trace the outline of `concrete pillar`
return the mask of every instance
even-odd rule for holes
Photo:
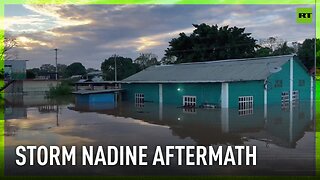
[[[222,83],[221,88],[221,108],[229,108],[229,90],[228,83]]]
[[[289,95],[290,99],[289,99],[291,103],[293,99],[293,79],[294,81],[293,77],[294,79],[293,74],[293,58],[291,58],[290,61],[290,79],[289,77],[290,81],[290,88]]]
[[[163,118],[163,85],[161,84],[159,84],[159,120],[162,120]]]
[[[290,101],[290,105],[289,109],[290,107],[290,110],[289,119],[290,117],[289,122],[289,142],[291,143],[293,140],[293,103],[294,102]]]
[[[221,128],[222,132],[227,133],[229,132],[229,109],[227,108],[221,108]]]
[[[162,104],[163,102],[163,88],[162,84],[159,84],[159,104]]]
[[[266,82],[268,81],[266,81],[264,87],[264,117],[266,121],[267,119],[267,92],[268,86],[267,88],[268,84]]]
[[[313,96],[314,90],[314,83],[312,75],[310,78],[310,83],[311,81],[310,86],[310,100],[313,101],[313,98],[314,94]]]
[[[159,120],[163,120],[163,105],[161,102],[159,105]]]

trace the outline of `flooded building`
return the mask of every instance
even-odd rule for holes
[[[26,79],[26,61],[28,60],[6,60],[5,63],[4,67],[5,75],[5,79],[20,80]]]
[[[152,102],[162,104],[172,104],[180,106],[192,107],[209,106],[227,108],[238,108],[243,114],[250,113],[254,106],[265,106],[271,104],[280,104],[284,106],[288,106],[290,102],[304,101],[309,101],[313,99],[313,79],[304,66],[296,56],[292,55],[286,55],[282,56],[262,57],[257,58],[239,59],[178,64],[174,65],[167,65],[153,66],[146,69],[123,80],[122,88],[126,90],[124,99],[135,102]]]

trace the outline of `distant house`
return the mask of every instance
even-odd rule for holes
[[[103,81],[103,75],[102,71],[92,71],[94,72],[90,72],[86,74],[86,79],[87,79],[93,82],[99,82]]]
[[[4,73],[5,79],[16,80],[21,80],[26,79],[26,61],[28,60],[5,60],[4,71]]]
[[[193,107],[197,107],[210,104],[224,108],[237,108],[244,113],[250,113],[253,107],[274,104],[287,106],[290,101],[295,102],[313,99],[313,79],[306,69],[296,56],[290,55],[278,56],[243,59],[235,59],[227,60],[167,65],[153,66],[146,69],[123,80],[122,83],[122,88],[126,90],[124,98],[130,101],[141,102],[151,102],[163,104],[173,104],[178,106]]]
[[[94,72],[90,72],[84,75],[74,75],[69,78],[69,79],[78,80],[77,82],[79,83],[88,82],[101,82],[103,81],[103,77],[102,74],[104,74],[100,71],[92,71]]]

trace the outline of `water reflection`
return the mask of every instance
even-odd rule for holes
[[[118,175],[153,175],[158,173],[162,175],[170,175],[174,174],[185,175],[191,172],[198,175],[227,174],[244,174],[249,175],[253,173],[260,174],[293,174],[314,175],[314,127],[313,108],[311,102],[301,102],[290,109],[279,106],[272,106],[255,108],[248,113],[239,113],[238,109],[220,109],[182,108],[174,106],[149,103],[136,103],[123,102],[116,104],[74,104],[73,97],[64,101],[54,100],[49,100],[43,97],[33,97],[19,96],[15,98],[6,96],[5,104],[6,160],[7,164],[6,169],[7,174],[40,174],[33,171],[34,167],[16,168],[14,161],[14,148],[18,145],[87,145],[147,145],[151,147],[159,145],[258,145],[258,162],[259,166],[242,168],[235,167],[219,168],[215,167],[214,171],[209,167],[196,170],[183,167],[178,171],[170,169],[160,171],[156,168],[152,170],[142,171],[136,169],[125,171],[123,167],[118,170],[107,171],[105,167],[79,170],[79,167],[59,169],[60,174],[74,174],[79,175],[83,174]],[[56,174],[56,170],[46,169],[42,174]]]
[[[169,126],[172,131],[172,135],[180,137],[182,139],[189,137],[200,145],[229,144],[239,145],[244,143],[248,139],[253,139],[262,141],[268,144],[272,143],[282,147],[295,148],[297,141],[304,136],[305,131],[313,131],[314,127],[314,122],[310,102],[301,102],[295,105],[291,110],[278,106],[268,106],[268,111],[266,114],[264,107],[254,109],[247,114],[239,113],[238,109],[219,109],[183,108],[167,105],[160,105],[152,103],[135,104],[126,102],[122,102],[117,105],[103,104],[78,104],[68,109],[81,112],[93,112],[122,117],[129,117],[147,122],[153,124],[164,125]]]

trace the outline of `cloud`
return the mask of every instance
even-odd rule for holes
[[[138,56],[140,52],[149,52],[154,53],[161,58],[164,54],[164,50],[168,47],[168,43],[172,38],[177,37],[180,32],[191,33],[194,29],[192,24],[206,23],[212,25],[217,24],[220,26],[225,25],[242,27],[246,27],[246,32],[251,33],[253,37],[257,39],[272,36],[277,36],[285,40],[292,41],[300,41],[314,36],[315,25],[298,25],[295,21],[295,9],[302,5],[182,5],[24,5],[23,7],[29,10],[30,14],[17,16],[17,15],[7,17],[4,19],[9,19],[6,27],[6,31],[16,32],[17,37],[22,36],[22,43],[19,49],[21,58],[31,59],[28,62],[29,67],[39,66],[44,63],[54,58],[47,55],[50,48],[57,47],[62,50],[59,55],[59,62],[69,64],[75,61],[83,62],[85,66],[99,68],[102,61],[113,54],[117,54],[134,58]]]
[[[126,39],[122,41],[117,41],[109,43],[104,44],[99,46],[101,49],[112,48],[118,49],[129,48],[134,48],[136,51],[141,52],[148,50],[150,50],[156,47],[167,44],[169,40],[173,38],[178,36],[179,33],[183,32],[187,34],[191,33],[194,29],[192,26],[191,28],[189,28],[181,29],[169,32],[161,33],[148,36],[141,36],[136,38],[130,39]]]
[[[15,31],[16,33],[23,32],[34,32],[38,30],[34,27],[37,27],[38,28],[45,25],[47,20],[39,15],[29,15],[25,16],[16,16],[8,17],[4,19],[4,29],[7,31]],[[40,30],[42,29],[37,29]]]
[[[34,12],[41,15],[48,17],[53,18],[53,26],[56,27],[75,26],[83,25],[87,25],[92,23],[92,20],[83,18],[80,13],[72,14],[65,15],[64,11],[69,11],[74,12],[72,11],[77,9],[73,8],[71,8],[75,6],[65,5],[24,5],[25,8]]]
[[[22,48],[26,50],[32,50],[34,46],[38,46],[38,45],[42,46],[51,47],[52,49],[52,45],[49,43],[42,41],[36,40],[23,36],[18,36],[16,39],[18,44],[20,48]]]

